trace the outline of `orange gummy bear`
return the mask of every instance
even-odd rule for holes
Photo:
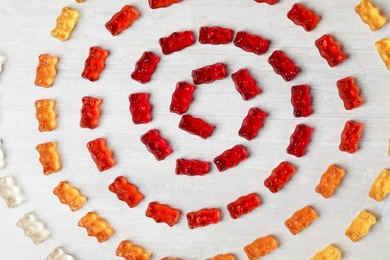
[[[295,212],[290,218],[285,221],[285,225],[290,231],[294,236],[304,229],[312,222],[316,219],[317,219],[317,214],[312,207],[308,206],[305,206],[305,207]]]
[[[276,240],[272,235],[270,235],[254,240],[251,244],[245,245],[244,250],[247,255],[249,260],[255,260],[263,256],[264,256],[278,248],[278,245]]]
[[[90,236],[95,236],[100,243],[105,241],[109,239],[113,234],[114,233],[114,229],[110,226],[108,222],[100,217],[96,212],[88,212],[84,217],[79,220],[78,226],[86,228],[89,237]]]
[[[61,203],[68,205],[70,207],[71,211],[76,211],[79,209],[86,203],[87,199],[84,195],[82,195],[78,189],[74,187],[66,181],[62,181],[54,188],[53,192],[59,199]]]
[[[47,88],[53,85],[55,77],[56,77],[57,73],[56,66],[59,60],[57,57],[48,55],[49,54],[41,54],[38,59],[40,60],[36,69],[36,74],[35,85]]]
[[[35,101],[36,115],[37,120],[39,125],[37,129],[41,132],[46,131],[53,131],[56,127],[57,126],[56,119],[57,115],[55,110],[55,106],[56,102],[54,100],[50,99],[45,99],[47,100],[39,100]]]
[[[345,174],[345,171],[335,165],[330,165],[327,169],[325,173],[322,175],[319,183],[316,187],[315,189],[317,193],[321,194],[324,198],[328,198],[331,197],[336,188],[338,187],[341,180]]]
[[[217,255],[209,259],[210,260],[234,260],[236,259],[234,255],[232,254],[219,254],[221,255]]]
[[[116,254],[117,256],[125,258],[127,260],[149,260],[152,254],[152,253],[146,250],[140,246],[133,244],[129,241],[125,240],[121,242],[116,250]]]
[[[54,142],[46,142],[48,143],[43,143],[36,146],[36,149],[40,154],[39,160],[43,168],[43,172],[46,176],[47,175],[57,172],[61,169],[60,156],[56,148],[57,144]]]

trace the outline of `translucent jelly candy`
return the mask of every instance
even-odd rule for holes
[[[291,136],[290,139],[290,143],[286,150],[288,154],[294,155],[294,156],[298,157],[302,157],[306,152],[306,148],[310,141],[311,136],[314,130],[314,129],[305,125],[301,124],[297,125],[294,132]]]
[[[284,161],[279,164],[276,168],[272,170],[271,174],[266,180],[265,178],[264,185],[273,193],[277,193],[288,181],[295,172],[295,167],[287,162]]]
[[[235,85],[236,90],[240,93],[244,101],[245,100],[249,100],[261,93],[261,89],[257,86],[255,81],[247,69],[241,69],[231,75],[231,77]]]
[[[127,240],[123,240],[125,241],[121,241],[117,249],[116,250],[116,254],[117,256],[125,258],[125,260],[149,260],[151,257],[152,253],[146,250],[140,246],[134,244]]]
[[[368,233],[372,225],[376,223],[376,217],[369,212],[365,210],[362,210],[356,218],[351,222],[350,226],[346,229],[345,234],[346,236],[350,238],[352,242],[356,242],[358,241],[364,236]]]
[[[235,46],[240,48],[247,52],[251,52],[258,55],[261,55],[267,52],[269,45],[269,41],[256,35],[243,31],[242,31],[237,32],[237,33],[233,43],[234,43]]]
[[[1,55],[0,56],[0,74],[2,72],[2,68],[5,61],[6,60],[5,56]]]
[[[345,171],[335,165],[330,165],[325,172],[321,177],[319,184],[317,185],[315,189],[317,193],[321,194],[324,198],[330,198],[339,185],[339,184],[341,180],[345,174]]]
[[[113,157],[112,151],[108,148],[106,144],[106,140],[102,138],[98,138],[96,139],[91,141],[86,144],[87,148],[91,156],[97,167],[100,172],[107,170],[114,166],[116,162]]]
[[[372,4],[370,0],[362,0],[355,8],[356,13],[360,16],[361,20],[368,25],[372,31],[376,31],[384,25],[387,21],[387,17],[386,17],[381,14],[381,10]]]
[[[223,79],[227,77],[227,68],[225,64],[221,63],[217,63],[212,65],[202,67],[194,70],[192,72],[193,83],[197,85],[202,84],[208,84],[214,82],[214,81]]]
[[[99,98],[92,97],[88,96],[86,96],[82,98],[82,103],[81,114],[80,125],[82,128],[86,128],[93,129],[97,127],[98,127],[101,114],[101,111],[100,106],[102,102],[103,101]]]
[[[0,196],[4,199],[6,203],[9,208],[13,208],[18,206],[23,203],[25,199],[21,192],[19,187],[16,184],[13,177],[11,176],[6,176],[4,177],[0,177]]]
[[[176,174],[180,175],[197,176],[202,176],[208,173],[210,169],[210,167],[209,162],[190,159],[177,159],[176,162]]]
[[[39,62],[36,71],[35,85],[47,88],[53,85],[55,77],[56,77],[57,73],[56,66],[59,60],[59,58],[55,56],[53,56],[46,54],[41,54],[38,58]]]
[[[164,8],[169,6],[175,3],[178,3],[182,1],[183,0],[148,0],[150,8],[154,9],[159,8]]]
[[[248,158],[248,153],[245,147],[241,145],[237,145],[232,148],[225,151],[220,155],[214,158],[214,163],[217,167],[217,169],[221,172],[233,167],[234,167],[240,163]]]
[[[390,194],[390,170],[386,169],[383,169],[379,174],[376,179],[375,179],[369,192],[369,196],[379,202],[380,202],[386,197],[389,192]]]
[[[268,59],[268,63],[272,66],[274,71],[278,74],[282,76],[285,81],[289,81],[295,78],[299,72],[299,68],[295,65],[291,59],[287,57],[283,51],[277,50],[272,53],[272,54]]]
[[[311,101],[310,90],[310,86],[306,85],[299,85],[297,86],[293,86],[291,89],[291,102],[293,106],[294,109],[293,114],[295,117],[307,117],[311,115],[312,114]]]
[[[317,25],[319,22],[321,18],[312,11],[302,4],[297,4],[297,3],[292,6],[291,10],[287,13],[287,17],[296,25],[301,26],[306,30],[304,31],[310,31],[314,29]]]
[[[132,120],[134,124],[145,124],[151,121],[152,117],[151,113],[152,107],[149,102],[149,96],[151,96],[147,93],[134,93],[129,96],[130,107],[129,109],[132,116]]]
[[[221,255],[217,255],[207,260],[234,260],[236,259],[234,255],[232,254],[219,254]]]
[[[93,82],[99,79],[101,73],[105,67],[105,61],[109,54],[109,51],[108,51],[97,46],[92,46],[89,51],[89,55],[85,62],[85,66],[83,71],[82,73],[82,77],[87,79]]]
[[[192,101],[193,97],[193,93],[195,89],[195,86],[190,84],[186,82],[179,82],[176,84],[176,88],[172,96],[172,100],[170,106],[170,112],[176,113],[180,115],[185,113],[188,109],[188,108]]]
[[[131,26],[132,23],[139,17],[139,13],[135,7],[129,5],[125,5],[119,12],[115,13],[112,17],[105,25],[105,26],[110,33],[114,36],[119,34],[126,29]]]
[[[317,214],[312,207],[308,206],[305,206],[305,207],[295,212],[290,218],[285,221],[285,225],[293,235],[295,235],[302,231],[304,229],[312,222],[316,219],[317,219]]]
[[[131,75],[132,79],[144,84],[150,81],[158,63],[159,63],[160,59],[157,55],[152,52],[144,52],[140,59],[136,62],[135,68]]]
[[[390,38],[383,38],[375,43],[375,46],[380,55],[388,70],[390,70]]]
[[[315,41],[315,44],[319,51],[321,56],[327,61],[330,67],[334,67],[341,63],[345,60],[347,56],[342,52],[341,45],[337,42],[334,39],[332,35],[326,34],[320,38]]]
[[[168,141],[160,136],[159,130],[153,129],[148,131],[148,132],[141,136],[141,142],[145,145],[149,152],[151,152],[155,157],[158,161],[165,159],[167,156],[173,152],[173,150],[169,145]]]
[[[227,205],[227,210],[228,210],[231,217],[231,218],[236,219],[240,217],[245,214],[247,214],[261,205],[261,202],[258,196],[254,193],[250,193],[250,194],[243,196],[239,197],[236,201],[232,202]]]
[[[359,87],[355,84],[355,79],[351,77],[347,77],[337,81],[337,86],[340,98],[343,100],[344,105],[345,109],[350,110],[358,107],[364,102],[362,98],[359,95],[360,91]]]
[[[2,146],[2,141],[0,138],[0,170],[4,168],[5,166],[5,157],[4,152]]]
[[[57,116],[57,114],[55,110],[55,106],[56,102],[55,101],[50,99],[45,99],[47,100],[38,100],[34,103],[36,111],[36,117],[38,121],[39,127],[38,125],[38,130],[41,132],[48,131],[52,131],[56,128],[57,124],[56,120]]]
[[[77,3],[81,3],[85,1],[86,0],[76,0]]]
[[[352,154],[356,152],[358,149],[358,144],[361,138],[362,133],[364,126],[364,124],[352,121],[347,121],[345,125],[344,129],[341,134],[341,141],[339,147],[340,151],[344,151]]]
[[[24,234],[30,238],[31,238],[34,244],[38,244],[42,242],[50,236],[50,232],[46,229],[43,223],[37,220],[37,219],[33,213],[26,213],[16,224],[16,226],[23,229],[24,230]]]
[[[162,51],[164,55],[168,55],[174,52],[177,52],[182,50],[194,44],[195,40],[194,35],[192,31],[185,31],[181,32],[175,32],[168,36],[169,37],[164,37],[159,39],[159,43],[161,47]]]
[[[204,139],[207,139],[213,132],[215,128],[216,127],[212,125],[203,120],[204,119],[194,117],[190,115],[183,115],[180,122],[179,123],[179,128],[191,134],[196,135]]]
[[[56,27],[51,31],[51,35],[55,38],[59,39],[61,41],[65,41],[69,39],[73,30],[75,27],[77,23],[78,19],[80,15],[77,11],[70,8],[64,7],[61,12],[60,16],[57,18],[56,23]]]
[[[273,5],[279,1],[280,0],[255,0],[255,2],[262,3],[266,3],[270,5]]]
[[[144,195],[138,191],[138,189],[136,186],[129,182],[127,180],[124,176],[119,176],[114,180],[115,181],[108,186],[109,190],[117,195],[118,199],[122,201],[126,202],[129,207],[132,208],[139,204],[144,198]]]
[[[46,260],[74,260],[74,258],[70,255],[65,253],[63,249],[61,248],[54,248],[52,252],[46,257]]]
[[[189,212],[186,217],[187,217],[188,227],[191,229],[202,227],[212,224],[216,224],[220,221],[221,217],[220,214],[220,210],[217,208],[210,208],[208,209],[202,209],[198,211],[194,212]]]
[[[40,155],[39,160],[43,168],[43,172],[46,176],[47,175],[57,172],[61,170],[60,155],[57,150],[57,144],[54,142],[46,142],[48,143],[43,143],[36,146],[36,150],[38,151]]]
[[[337,247],[333,245],[329,245],[315,254],[310,260],[340,260],[341,258],[341,253]]]
[[[157,223],[161,223],[163,222],[170,226],[171,227],[175,225],[179,219],[181,213],[180,210],[173,208],[168,205],[162,204],[160,204],[156,202],[149,203],[149,204],[145,214],[146,214],[146,216],[154,219]]]
[[[93,236],[97,238],[98,242],[103,242],[107,240],[113,235],[114,231],[114,229],[110,226],[108,222],[100,217],[97,213],[93,212],[88,212],[85,216],[81,218],[78,224],[78,226],[83,227],[87,230],[88,236]]]
[[[272,235],[269,235],[264,237],[256,239],[251,243],[245,246],[244,250],[247,255],[249,260],[255,260],[266,255],[271,252],[277,249],[278,248],[278,244],[276,240]]]
[[[214,45],[223,44],[229,44],[233,39],[233,30],[229,28],[222,28],[217,26],[209,27],[205,27],[205,26],[200,28],[199,33],[199,42],[202,44],[210,44]]]
[[[267,116],[267,113],[264,112],[258,108],[253,107],[255,108],[250,108],[247,115],[243,120],[241,127],[239,130],[238,135],[248,140],[250,140],[254,139],[257,135],[259,131],[263,126],[263,122]]]
[[[84,195],[82,195],[78,189],[74,187],[66,181],[62,181],[54,188],[53,192],[59,199],[61,203],[68,205],[70,207],[71,211],[76,211],[79,209],[86,203],[87,199]]]

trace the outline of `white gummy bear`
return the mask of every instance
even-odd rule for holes
[[[66,254],[62,248],[56,248],[47,256],[46,260],[74,260],[74,258],[70,255]]]
[[[2,149],[2,140],[0,140],[0,170],[4,168],[5,164],[4,153]]]
[[[6,203],[9,208],[13,208],[23,203],[24,199],[24,197],[20,191],[19,187],[15,184],[14,180],[15,179],[11,176],[0,177],[0,196],[4,199]]]
[[[34,244],[38,244],[42,242],[47,238],[50,236],[50,232],[47,230],[42,222],[38,221],[33,213],[26,213],[16,224],[16,226],[21,228],[24,230],[24,234],[32,239],[32,240]]]
[[[2,71],[2,66],[5,60],[5,56],[1,55],[0,56],[0,74]]]

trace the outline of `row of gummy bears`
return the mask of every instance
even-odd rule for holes
[[[199,28],[199,42],[203,44],[226,44],[234,42],[234,45],[246,51],[261,55],[268,51],[269,41],[258,36],[244,31],[238,31],[233,41],[233,30],[215,26]],[[179,82],[172,96],[170,111],[183,116],[179,124],[179,128],[205,139],[211,135],[215,127],[202,119],[188,115],[184,115],[190,106],[195,86],[186,82]],[[79,222],[79,226],[86,228],[89,236],[95,236],[100,243],[106,241],[115,232],[109,223],[94,212],[88,212]],[[59,58],[42,53],[39,57],[35,85],[47,88],[52,86],[57,73],[56,68]],[[99,171],[110,169],[116,162],[103,137],[87,142],[87,147]],[[146,124],[152,120],[151,109],[148,93],[134,93],[129,96],[132,119],[134,124]],[[145,198],[135,185],[127,181],[125,177],[119,176],[108,188],[132,208]],[[92,81],[97,81],[105,66],[105,60],[110,53],[106,50],[96,46],[90,48],[90,54],[86,61],[82,77]],[[335,41],[331,35],[326,34],[314,43],[332,68],[347,59],[339,43]],[[140,15],[134,6],[126,5],[106,23],[107,30],[114,36],[119,34],[130,26]],[[80,209],[88,199],[68,182],[62,180],[52,192],[73,211]],[[45,175],[57,172],[61,169],[60,158],[55,141],[37,145],[36,149],[40,154],[40,160]],[[56,127],[55,100],[36,100],[35,105],[40,132],[53,131]],[[164,159],[174,151],[155,128],[142,135],[141,140],[158,161]],[[285,81],[290,81],[298,75],[299,69],[283,51],[277,50],[267,59],[276,73],[282,76]],[[291,99],[295,117],[306,117],[312,114],[310,91],[310,86],[306,85],[293,86]],[[245,101],[251,99],[262,92],[247,69],[241,69],[231,75],[237,90]],[[335,165],[330,165],[323,175],[315,190],[325,198],[331,197],[345,174],[344,170]],[[157,55],[151,52],[144,52],[130,77],[143,84],[150,81],[160,59]],[[80,127],[95,129],[99,124],[101,98],[83,97],[82,103]],[[193,31],[174,32],[160,41],[163,54],[167,55],[195,44]],[[353,77],[348,77],[337,81],[339,94],[347,110],[359,107],[363,102]],[[52,36],[62,41],[68,40],[76,24],[80,13],[69,8],[63,8],[55,29],[51,32]],[[239,135],[248,140],[255,138],[268,114],[257,108],[251,108],[245,118],[239,131]],[[284,186],[295,172],[295,167],[287,162],[281,162],[263,183],[271,192],[276,193]],[[296,128],[290,139],[287,153],[300,157],[304,155],[314,129],[300,123]],[[363,210],[352,222],[344,233],[355,243],[367,233],[377,219],[370,212]],[[218,63],[197,69],[192,71],[193,83],[197,85],[210,83],[227,77],[226,64]],[[171,227],[177,222],[181,214],[180,210],[155,202],[150,202],[145,214],[159,223],[164,222]],[[302,4],[294,4],[287,17],[307,31],[313,30],[320,21],[320,17]],[[340,150],[352,153],[358,150],[358,145],[364,125],[348,120],[341,135]],[[17,223],[37,245],[51,234],[32,213],[27,213]],[[224,171],[237,165],[249,156],[244,146],[236,145],[215,158],[214,163],[219,171]],[[317,218],[317,214],[311,206],[304,206],[284,222],[292,234],[296,235]],[[386,23],[387,19],[367,0],[362,0],[355,10],[364,22],[368,24],[372,30],[377,30]],[[0,177],[0,194],[10,208],[20,205],[25,200],[12,176]],[[269,253],[279,246],[272,234],[255,240],[243,248],[249,259],[256,259]],[[251,193],[228,204],[227,208],[232,218],[236,219],[260,206],[261,202],[257,194]],[[220,222],[220,211],[217,207],[187,213],[188,224],[191,229]],[[176,173],[192,176],[208,174],[210,168],[209,162],[182,158],[176,160]],[[390,191],[390,170],[384,169],[375,180],[368,195],[378,201],[382,201]],[[152,253],[124,239],[117,248],[116,254],[127,259],[149,259]],[[341,254],[338,248],[331,244],[316,254],[312,259],[341,259]],[[376,46],[386,65],[390,69],[390,38],[377,41]],[[165,7],[182,0],[148,0],[151,9]],[[74,259],[60,248],[56,248],[46,259]],[[213,256],[214,260],[235,259],[233,254]],[[4,167],[4,154],[1,150],[0,141],[0,169]],[[274,5],[279,0],[257,0]],[[0,71],[5,58],[0,55]]]

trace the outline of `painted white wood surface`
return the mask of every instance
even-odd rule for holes
[[[282,0],[276,5],[258,4],[251,0],[187,0],[165,9],[151,10],[146,0],[118,1],[89,0],[79,5],[73,0],[48,1],[38,0],[14,1],[0,0],[0,53],[7,58],[0,76],[0,135],[6,155],[6,168],[0,171],[1,176],[14,175],[28,201],[11,211],[0,202],[0,259],[44,259],[54,247],[61,247],[78,259],[117,259],[114,251],[121,240],[128,239],[153,252],[153,260],[168,256],[189,259],[204,259],[220,253],[233,253],[240,259],[246,259],[242,248],[256,238],[271,234],[277,237],[280,248],[263,259],[307,259],[331,242],[341,248],[344,259],[389,260],[390,205],[389,198],[379,204],[367,195],[373,181],[382,168],[390,167],[387,153],[390,122],[390,75],[374,47],[375,41],[390,36],[390,24],[385,25],[379,32],[371,32],[354,11],[358,1],[303,1],[323,18],[316,29],[308,34],[285,17],[294,0]],[[231,44],[226,46],[205,46],[198,43],[178,53],[162,57],[152,81],[145,86],[129,79],[136,61],[146,49],[161,54],[157,39],[174,31],[197,30],[202,25],[220,25],[259,34],[272,41],[269,52],[262,56],[246,53]],[[236,91],[230,78],[208,85],[199,86],[189,113],[204,118],[217,126],[213,136],[206,141],[178,129],[179,116],[169,113],[169,104],[176,82],[191,79],[191,70],[214,62],[226,62],[231,73],[243,67],[250,68],[264,93],[245,103]],[[186,157],[209,160],[236,144],[244,144],[250,151],[251,157],[236,168],[220,173],[214,167],[208,176],[191,178],[174,174],[175,158]],[[87,141],[104,136],[115,153],[118,163],[114,168],[103,173],[98,172],[85,147]],[[314,41],[325,33],[332,33],[342,44],[349,58],[337,68],[330,68],[314,46]],[[116,229],[115,236],[101,245],[76,224],[88,211],[96,211]],[[97,44],[111,51],[106,68],[97,82],[92,83],[80,77],[89,47]],[[132,125],[128,109],[128,94],[141,91],[150,92],[154,119],[149,125]],[[25,212],[34,212],[53,234],[48,240],[36,247],[14,224]],[[347,76],[355,76],[367,103],[357,109],[346,112],[337,94],[336,81]],[[311,84],[315,114],[308,118],[298,119],[293,117],[290,101],[290,87],[297,84]],[[164,161],[158,163],[139,140],[140,135],[152,128],[159,128],[176,151]],[[58,128],[50,133],[38,133],[33,102],[44,97],[57,100]],[[130,209],[107,189],[117,175],[124,175],[147,196],[136,208]],[[337,163],[348,172],[332,199],[325,200],[314,191],[321,175],[330,163]],[[52,88],[45,89],[34,86],[35,71],[38,56],[43,53],[59,56],[58,75]],[[64,169],[50,176],[43,176],[35,146],[45,141],[57,141]],[[70,40],[63,43],[51,37],[50,32],[63,6],[73,7],[82,14]],[[101,125],[93,131],[79,128],[81,99],[85,94],[103,98]],[[360,150],[354,155],[339,152],[338,145],[344,124],[349,118],[366,124]],[[112,37],[103,25],[125,4],[134,4],[141,12],[141,18],[119,36]],[[378,222],[364,239],[354,245],[344,234],[344,230],[361,209],[368,209],[378,217]],[[266,59],[276,49],[283,49],[303,70],[296,79],[288,83],[274,73]],[[51,193],[60,180],[67,180],[88,196],[89,201],[80,211],[72,212]],[[257,138],[250,142],[237,136],[237,132],[248,109],[256,105],[270,114]],[[305,123],[316,128],[306,156],[298,159],[285,153],[291,135],[297,123]],[[171,228],[145,217],[144,212],[150,200],[166,203],[181,209],[183,213],[179,223]],[[295,164],[298,170],[289,183],[277,194],[271,194],[263,185],[264,180],[283,159]],[[224,217],[219,224],[193,230],[187,228],[185,213],[205,207],[221,207]],[[319,219],[295,237],[282,224],[294,211],[306,205],[314,206],[319,215]],[[261,207],[237,220],[232,220],[226,210],[226,204],[249,192],[257,192],[264,202]],[[386,14],[390,16],[390,6],[386,0],[376,0]]]

